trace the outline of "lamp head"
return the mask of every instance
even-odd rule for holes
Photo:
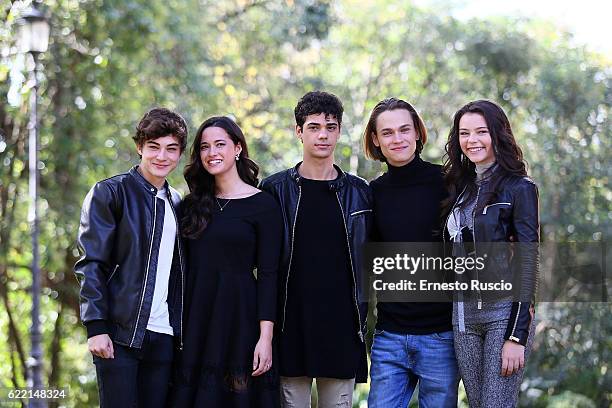
[[[37,8],[37,3],[33,3],[33,6],[26,9],[21,13],[19,18],[16,22],[18,26],[18,47],[21,52],[26,53],[39,53],[46,52],[48,47],[50,27],[47,19],[44,13]]]

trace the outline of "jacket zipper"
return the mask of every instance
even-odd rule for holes
[[[364,209],[366,210],[362,210],[356,211],[350,214],[350,216],[353,216],[368,212],[372,212],[372,210],[370,209]]]
[[[510,338],[512,339],[513,336],[518,342],[518,340],[514,334],[517,325],[521,307],[522,303],[522,302],[519,301],[518,303],[518,307],[517,312],[513,326]]]
[[[473,212],[472,210],[472,221],[473,231],[474,251],[474,256],[476,256],[476,234],[475,213],[475,208]],[[482,299],[480,289],[477,290],[478,298],[478,305],[477,305],[479,310],[482,309]],[[475,203],[475,207],[477,206],[480,192],[480,186],[479,184],[477,191],[476,199]],[[479,280],[478,273],[476,270],[476,279]]]
[[[350,240],[347,226],[345,217],[345,213],[340,200],[338,192],[336,190],[336,196],[341,210],[343,222],[345,230],[347,241],[347,245],[349,254],[349,258],[350,262],[353,281],[354,297],[354,301],[357,313],[358,321],[358,335],[361,341],[364,342],[364,337],[361,326],[361,322],[360,313],[358,305],[356,292],[357,292],[356,282],[351,250]]]
[[[106,282],[108,284],[114,276],[119,267],[119,266],[120,265],[116,264],[114,269],[113,270],[113,271],[109,277]]]
[[[517,342],[520,340],[514,335],[518,321],[518,319],[520,314],[520,310],[522,302],[518,301],[518,307],[517,312],[513,326],[510,337],[510,339],[515,341]],[[492,206],[499,205],[512,205],[511,203],[507,202],[501,202],[499,203],[494,203],[486,206],[483,210],[483,215],[486,215],[487,211],[488,208]]]
[[[284,332],[286,313],[286,309],[288,297],[288,285],[289,277],[291,269],[294,246],[295,230],[301,197],[302,190],[301,189],[301,185],[298,185],[298,197],[294,219],[294,222],[292,228],[291,242],[291,246],[289,262],[286,281],[285,288],[285,296],[283,308],[283,321],[281,329],[281,332]]]
[[[507,202],[502,202],[498,203],[495,203],[485,206],[483,210],[483,215],[486,215],[487,211],[488,208],[497,205],[511,205],[511,203]]]
[[[183,348],[183,325],[184,303],[184,269],[182,259],[182,255],[180,235],[179,224],[174,207],[171,194],[169,192],[170,202],[169,202],[173,213],[177,227],[177,235],[176,235],[179,254],[179,263],[181,271],[181,311],[179,325],[179,330],[180,342],[179,349],[182,350]]]
[[[144,284],[142,290],[142,294],[138,312],[137,317],[136,323],[134,327],[134,332],[130,343],[130,347],[132,347],[136,334],[140,317],[141,312],[147,285],[148,276],[150,264],[152,249],[154,239],[156,222],[157,199],[155,195],[153,198],[154,202],[153,226],[151,234],[150,246],[145,276]]]

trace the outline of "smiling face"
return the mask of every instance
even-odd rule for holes
[[[302,140],[304,157],[320,159],[328,158],[333,155],[340,133],[340,126],[336,118],[328,114],[321,113],[307,116],[302,127],[296,126],[296,135]]]
[[[489,164],[495,161],[495,156],[491,136],[486,122],[484,116],[478,113],[466,113],[460,118],[459,125],[459,140],[461,149],[464,155],[473,163],[482,165]]]
[[[181,156],[181,152],[178,139],[172,135],[168,135],[159,138],[147,140],[140,146],[137,146],[137,150],[141,158],[139,169],[144,178],[150,183],[160,189],[164,184],[165,180],[169,173],[175,169]]]
[[[220,175],[230,171],[237,171],[235,157],[240,153],[242,149],[239,143],[235,144],[225,130],[219,127],[212,126],[207,128],[203,131],[200,143],[200,158],[203,166],[207,172],[214,176]]]
[[[376,120],[376,133],[372,135],[374,145],[380,148],[384,157],[390,165],[397,167],[403,166],[413,160],[415,153],[419,136],[414,125],[411,113],[405,109],[395,109],[380,113]]]

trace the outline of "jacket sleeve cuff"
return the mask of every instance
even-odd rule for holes
[[[104,334],[109,334],[108,326],[106,320],[95,320],[85,323],[87,333],[87,339],[97,335]]]
[[[264,307],[260,306],[258,311],[257,312],[257,317],[258,321],[268,321],[275,322],[276,320],[276,310],[275,305],[270,306]]]
[[[514,334],[509,334],[509,329],[507,329],[505,337],[506,340],[509,340],[521,345],[526,346],[527,342],[528,335],[529,333],[527,331],[523,330],[515,330]]]
[[[522,345],[526,346],[530,328],[531,318],[529,311],[530,303],[522,302],[514,302],[511,311],[510,317],[504,338]]]

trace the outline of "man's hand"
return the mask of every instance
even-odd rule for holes
[[[524,355],[525,353],[525,346],[522,345],[506,339],[503,346],[501,355],[502,361],[501,376],[510,376],[524,367],[525,361]]]
[[[110,359],[114,358],[114,351],[113,344],[108,334],[102,334],[93,336],[88,339],[88,348],[91,353],[96,356],[103,358]]]

